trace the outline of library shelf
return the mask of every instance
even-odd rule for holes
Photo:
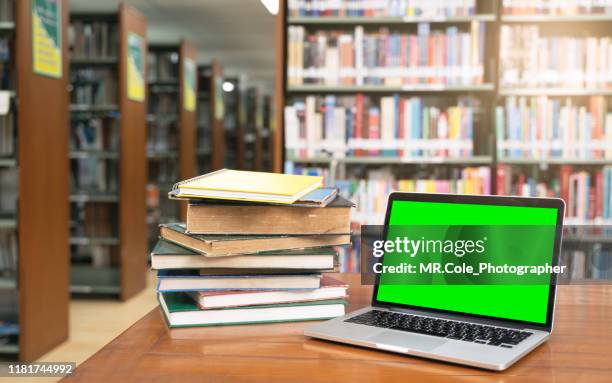
[[[285,160],[296,163],[327,164],[334,162],[340,164],[370,165],[382,164],[380,165],[393,164],[405,164],[424,165],[428,164],[435,165],[492,165],[492,156],[452,157],[386,157],[382,156],[376,157],[346,157],[336,158],[319,156],[317,157],[300,158],[298,157],[289,157]]]
[[[16,23],[11,21],[2,21],[4,22],[0,22],[0,33],[14,32],[16,29]]]
[[[119,159],[119,152],[115,150],[98,150],[86,149],[84,150],[73,150],[69,152],[69,159],[85,159],[89,158],[108,159]]]
[[[17,166],[17,162],[16,158],[12,157],[0,157],[0,167],[13,167]]]
[[[94,245],[117,246],[121,244],[120,238],[117,236],[107,236],[103,237],[93,236],[71,236],[69,239],[70,244],[73,245],[85,246]]]
[[[147,151],[147,158],[150,160],[158,160],[171,159],[177,159],[179,154],[178,151],[172,150],[167,150],[165,151]]]
[[[499,96],[579,96],[612,96],[612,88],[591,88],[587,87],[583,88],[572,88],[554,87],[550,88],[540,87],[527,87],[505,88],[499,88]]]
[[[612,159],[607,159],[603,158],[599,159],[595,159],[565,158],[566,157],[558,158],[536,158],[534,157],[526,158],[498,157],[497,162],[498,164],[517,165],[588,165],[612,165]]]
[[[119,269],[115,267],[102,267],[77,265],[71,268],[71,279],[74,281],[70,288],[70,293],[81,294],[119,294],[121,290],[120,283],[120,276]]]
[[[482,92],[493,92],[495,88],[493,83],[482,83],[484,84],[464,85],[424,84],[409,84],[401,86],[371,85],[350,85],[338,86],[316,85],[295,85],[287,87],[287,93],[294,94],[302,93],[307,94],[322,94],[326,93],[335,94],[374,93],[381,93],[385,94],[400,93],[437,93],[450,92],[459,93]]]
[[[198,148],[196,151],[196,155],[201,156],[209,156],[213,153],[212,152],[210,148]]]
[[[18,354],[20,353],[20,349],[19,345],[15,344],[7,343],[9,344],[4,344],[0,345],[0,354],[5,354],[3,355],[12,354]]]
[[[94,105],[90,104],[72,104],[69,106],[70,112],[74,113],[79,112],[98,112],[102,113],[107,112],[119,112],[119,104]]]
[[[459,23],[482,22],[492,22],[496,20],[496,14],[476,14],[469,16],[460,16],[420,17],[414,17],[410,16],[400,17],[368,17],[352,16],[338,17],[330,16],[314,17],[310,16],[294,17],[289,17],[286,22],[291,25],[333,25],[390,25],[405,24],[428,23],[449,23],[454,24]]]
[[[119,193],[109,193],[93,192],[89,193],[85,192],[75,192],[69,195],[69,202],[80,203],[96,202],[105,203],[115,203],[119,202],[120,198]]]
[[[84,222],[94,222],[106,231],[106,226],[116,228],[116,235],[105,237],[91,237],[74,234],[69,238],[72,255],[70,276],[72,292],[97,293],[93,290],[81,289],[81,287],[95,284],[96,275],[92,273],[80,275],[74,272],[83,266],[82,256],[93,255],[97,248],[115,247],[108,256],[116,262],[117,284],[111,293],[122,300],[128,299],[143,289],[146,284],[146,197],[146,102],[128,98],[128,49],[114,49],[118,47],[126,47],[129,35],[137,35],[142,43],[142,62],[147,63],[146,19],[139,11],[121,2],[117,11],[108,13],[72,13],[70,18],[75,34],[80,33],[91,23],[106,24],[107,28],[99,28],[99,39],[105,40],[107,44],[99,44],[96,51],[88,50],[75,39],[74,54],[71,62],[73,71],[83,71],[83,78],[88,79],[91,72],[108,86],[107,93],[100,96],[101,100],[75,97],[77,101],[73,101],[69,108],[74,123],[86,123],[90,119],[100,119],[102,129],[112,129],[118,143],[117,149],[101,149],[73,148],[69,155],[72,165],[89,165],[90,161],[117,169],[116,174],[105,172],[113,177],[112,181],[118,188],[118,192],[104,192],[108,188],[97,186],[102,190],[94,192],[83,192],[74,189],[69,195],[71,209],[80,217],[87,217],[89,213],[96,219]],[[89,86],[88,82],[77,81],[72,87]],[[74,233],[78,233],[77,227],[73,226]],[[142,74],[146,79],[146,67]],[[78,226],[80,221],[72,224]]]
[[[612,22],[612,14],[578,14],[574,15],[501,15],[501,23],[556,23],[595,22]]]
[[[15,277],[13,276],[0,276],[0,289],[16,289],[17,287],[17,281]]]
[[[95,67],[116,66],[119,61],[118,57],[96,57],[92,58],[86,57],[71,57],[70,61],[70,65],[74,67],[78,67],[82,66],[87,67]]]
[[[0,215],[0,229],[15,229],[19,226],[18,225],[17,217],[13,215],[2,214],[4,215]]]
[[[14,281],[19,281],[12,288],[13,282],[2,281],[3,287],[14,290],[15,301],[0,302],[6,315],[15,316],[19,329],[18,342],[0,346],[0,352],[22,361],[34,361],[68,338],[69,309],[68,304],[69,205],[67,201],[70,182],[67,159],[69,143],[68,85],[69,75],[68,44],[62,44],[59,50],[59,62],[54,62],[61,70],[58,76],[48,76],[35,73],[33,55],[33,0],[13,1],[15,10],[13,22],[0,22],[0,31],[8,41],[9,59],[15,90],[11,95],[17,98],[11,102],[10,110],[15,113],[14,130],[16,158],[7,162],[19,168],[15,180],[18,192],[14,201],[15,215],[1,218],[2,224],[13,227],[16,243]],[[53,1],[58,7],[56,32],[61,41],[68,41],[68,0]]]

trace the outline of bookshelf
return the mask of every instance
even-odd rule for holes
[[[180,91],[179,70],[179,45],[162,45],[150,44],[148,55],[148,98],[147,121],[147,157],[148,161],[147,182],[147,209],[148,241],[150,249],[155,244],[158,234],[158,224],[179,221],[179,206],[165,197],[178,177],[179,137],[179,108],[178,95]]]
[[[179,110],[179,138],[178,142],[180,150],[179,153],[179,179],[187,179],[197,175],[196,141],[197,137],[196,123],[198,83],[197,68],[197,52],[193,44],[185,40],[180,41],[179,58],[179,78],[181,79],[180,86],[179,101],[181,106]],[[185,219],[187,206],[186,203],[180,203],[180,216],[183,221]]]
[[[213,60],[210,65],[203,65],[198,68],[198,94],[199,104],[201,108],[199,112],[198,149],[202,154],[198,159],[198,165],[199,173],[202,174],[225,167],[226,146],[224,125],[225,119],[224,97],[222,88],[223,78],[223,71],[221,65],[217,60]]]
[[[329,183],[338,184],[344,194],[359,199],[353,223],[358,224],[381,222],[385,195],[392,190],[435,192],[468,192],[570,197],[568,190],[560,187],[570,179],[581,187],[571,192],[583,202],[572,204],[567,224],[609,224],[602,193],[612,161],[611,73],[604,52],[609,43],[612,9],[588,1],[571,9],[561,2],[530,3],[513,0],[421,3],[421,9],[400,9],[402,2],[357,3],[323,1],[317,9],[299,9],[306,2],[282,1],[276,26],[276,49],[275,122],[280,128],[272,149],[283,158],[274,162],[274,169],[290,172],[323,175]],[[566,128],[581,140],[574,145],[558,133]],[[463,134],[464,115],[470,120],[468,134]],[[526,140],[520,131],[530,132],[536,141]],[[599,60],[571,60],[576,57],[600,57]],[[359,263],[345,256],[352,269]],[[451,116],[461,113],[460,124]],[[566,118],[551,119],[560,114]],[[557,55],[559,60],[546,60]]]
[[[68,338],[68,204],[66,200],[69,180],[66,165],[68,155],[66,126],[68,122],[68,96],[66,91],[68,72],[66,43],[56,47],[58,60],[41,69],[39,60],[34,61],[42,48],[32,29],[33,17],[39,17],[30,0],[17,1],[3,0],[0,4],[0,95],[8,104],[8,109],[0,117],[0,302],[2,309],[0,313],[0,326],[3,334],[0,344],[0,358],[33,361]],[[49,37],[59,42],[67,39],[68,1],[58,1],[54,15],[48,22],[57,22],[57,35]]]
[[[239,77],[225,77],[223,80],[223,89],[224,119],[224,131],[225,153],[224,159],[225,167],[233,169],[242,169],[244,166],[244,138],[242,133],[244,129],[242,125],[244,124],[243,115],[241,115],[241,99],[240,94],[241,82]]]
[[[112,294],[125,301],[145,287],[146,259],[146,174],[147,170],[146,131],[146,65],[147,61],[146,20],[141,13],[122,3],[116,13],[99,14],[83,13],[70,15],[71,30],[70,52],[71,56],[70,155],[71,189],[69,199],[71,212],[69,241],[71,253],[70,291],[74,294]]]

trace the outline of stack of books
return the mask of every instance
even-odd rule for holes
[[[319,177],[240,171],[224,169],[175,184],[169,195],[171,199],[188,200],[186,223],[173,223],[160,225],[160,237],[151,254],[152,268],[158,270],[158,299],[169,327],[198,326],[313,320],[327,319],[345,314],[347,286],[327,274],[337,269],[337,247],[350,244],[349,216],[352,203],[338,195],[337,189],[321,187],[323,178]]]

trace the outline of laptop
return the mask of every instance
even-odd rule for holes
[[[497,283],[494,279],[485,284],[405,284],[381,283],[381,275],[377,274],[370,306],[340,317],[307,328],[304,333],[310,337],[493,370],[504,370],[548,339],[553,329],[556,285],[554,275],[547,274],[544,283],[534,284]],[[536,264],[558,265],[565,205],[561,199],[412,193],[393,192],[388,199],[383,236],[389,240],[389,226],[400,225],[409,233],[411,228],[420,225],[439,225],[495,227],[496,235],[509,239],[485,255],[490,262],[508,259],[519,248]],[[538,235],[530,237],[529,225],[537,225]],[[385,265],[385,254],[376,261]],[[526,230],[524,235],[515,234],[522,228]]]

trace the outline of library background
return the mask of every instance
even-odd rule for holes
[[[612,225],[612,0],[535,1],[505,0],[400,1],[282,0],[274,16],[260,2],[212,1],[0,0],[0,353],[3,358],[30,361],[64,356],[81,362],[131,324],[119,327],[99,344],[65,346],[80,336],[87,338],[97,326],[95,314],[107,310],[98,321],[113,321],[114,312],[134,302],[144,305],[136,320],[157,304],[149,254],[158,237],[159,225],[185,220],[186,206],[166,198],[174,182],[223,168],[318,175],[356,205],[351,212],[352,247],[340,248],[339,271],[359,273],[359,227],[365,224],[382,224],[388,193],[397,191],[561,197],[567,204],[566,223],[574,225]],[[609,237],[593,235],[589,242],[563,242],[563,256],[572,256],[572,279],[606,282],[612,279],[612,246]]]

